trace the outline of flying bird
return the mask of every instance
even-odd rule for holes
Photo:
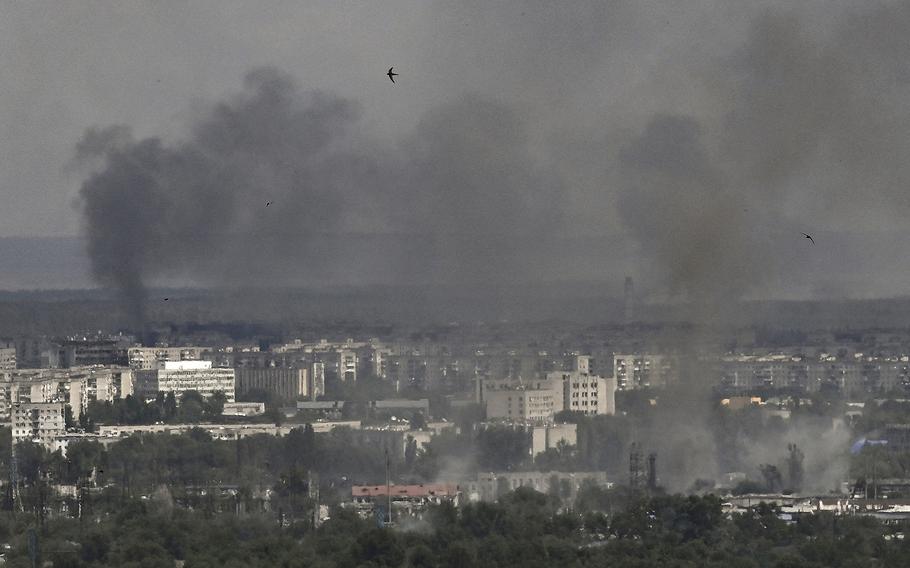
[[[170,299],[166,297],[162,300],[164,301],[168,301]]]
[[[394,76],[398,76],[399,74],[393,72],[394,67],[390,67],[387,73],[388,76],[393,83],[395,83],[394,78]]]
[[[811,241],[814,246],[815,243],[813,237],[806,233],[801,233],[803,236]]]
[[[266,207],[270,206],[271,202],[269,200],[266,204]]]

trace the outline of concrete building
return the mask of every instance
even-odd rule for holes
[[[409,399],[386,399],[380,400],[370,401],[369,406],[378,413],[397,413],[409,416],[415,412],[422,412],[425,418],[429,416],[429,399],[423,399],[411,400]]]
[[[312,413],[319,416],[336,416],[340,417],[345,405],[345,401],[335,400],[325,400],[321,401],[297,401],[296,408],[298,412],[302,411],[306,413]]]
[[[474,502],[479,501],[493,502],[497,500],[504,495],[521,487],[528,487],[536,491],[543,493],[558,491],[570,501],[574,501],[582,484],[591,483],[603,487],[609,487],[613,484],[607,481],[606,472],[547,472],[532,471],[528,472],[484,472],[478,473],[475,479],[460,483],[468,501]],[[554,482],[558,487],[553,487]]]
[[[607,378],[575,372],[554,372],[547,375],[549,380],[557,384],[562,383],[563,400],[561,410],[580,412],[586,415],[611,415],[615,413],[615,402],[616,382],[615,378]]]
[[[224,404],[222,415],[227,416],[244,416],[249,417],[262,415],[266,412],[265,403],[259,402],[228,402]]]
[[[325,386],[326,377],[325,370],[325,364],[320,361],[316,361],[311,364],[309,369],[310,383],[309,395],[312,400],[315,400],[326,393]]]
[[[562,394],[559,390],[552,388],[524,388],[519,386],[513,389],[492,390],[487,392],[485,396],[487,419],[501,419],[524,422],[542,422],[551,420],[555,413],[562,410]]]
[[[17,403],[62,403],[70,406],[74,419],[78,419],[92,401],[111,401],[132,394],[132,371],[125,367],[88,366],[62,369],[18,369],[14,371],[0,373],[0,419],[9,418],[10,408]]]
[[[132,347],[128,349],[128,359],[130,368],[134,370],[149,370],[160,368],[165,362],[174,361],[201,360],[206,348],[200,347]]]
[[[672,368],[669,358],[661,355],[643,354],[613,354],[613,374],[618,390],[628,390],[641,388],[664,387],[669,379]]]
[[[127,365],[127,353],[130,343],[130,338],[123,336],[70,336],[59,342],[63,358],[62,367],[72,367],[102,365],[109,366]]]
[[[571,423],[565,424],[549,424],[531,427],[531,456],[534,457],[551,449],[556,449],[562,443],[571,446],[577,446],[577,424]]]
[[[101,438],[124,438],[136,434],[168,433],[174,435],[182,434],[195,429],[200,429],[217,439],[235,439],[262,434],[280,436],[286,436],[292,429],[304,427],[299,425],[251,424],[193,424],[120,425],[99,425],[96,430]],[[339,428],[357,430],[361,429],[361,421],[327,421],[313,422],[311,426],[316,434],[328,433]]]
[[[23,368],[56,368],[61,367],[64,359],[63,354],[59,345],[47,338],[43,337],[18,337],[15,342],[17,361],[17,365]]]
[[[31,441],[42,445],[53,452],[56,437],[65,435],[65,424],[64,403],[20,403],[14,405],[12,409],[12,440],[14,444],[26,441]]]
[[[228,402],[235,402],[235,370],[227,368],[213,368],[211,361],[165,361],[162,368],[136,372],[137,381],[137,394],[147,399],[152,399],[160,392],[174,392],[178,399],[182,393],[188,391],[197,391],[206,398],[217,392],[222,392]]]
[[[253,390],[261,390],[275,395],[284,401],[296,401],[304,398],[308,398],[313,390],[308,380],[308,373],[306,368],[253,368],[247,367],[234,369],[235,375],[235,389],[237,397],[242,397]]]
[[[404,485],[392,485],[352,486],[352,500],[343,506],[353,508],[362,517],[367,518],[375,515],[377,508],[381,509],[385,515],[389,513],[387,509],[391,502],[391,516],[394,521],[404,516],[413,517],[419,517],[429,506],[449,503],[456,507],[460,505],[461,489],[456,483],[434,483],[432,484]]]
[[[615,414],[615,379],[584,374],[577,372],[555,372],[547,373],[546,378],[527,381],[517,381],[508,379],[482,380],[478,382],[478,401],[485,405],[488,419],[500,419],[535,422],[550,421],[556,413],[566,410],[581,412],[587,415]]]
[[[11,340],[0,339],[0,372],[15,370],[17,367],[17,359],[15,343]]]

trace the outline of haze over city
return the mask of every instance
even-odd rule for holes
[[[121,567],[298,566],[310,567],[908,566],[910,516],[910,160],[910,1],[530,0],[475,1],[30,1],[0,0],[0,383],[0,564],[15,566]]]

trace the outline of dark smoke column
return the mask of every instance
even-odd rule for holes
[[[161,238],[158,232],[161,222],[160,216],[168,209],[159,187],[163,150],[157,141],[147,141],[122,149],[112,149],[108,151],[106,168],[90,177],[81,188],[88,240],[88,248],[94,276],[103,285],[116,288],[122,295],[131,325],[144,334],[145,330],[145,307],[146,293],[144,282],[146,270]]]
[[[93,274],[100,284],[120,291],[133,326],[142,331],[145,325],[146,284],[161,276],[182,277],[201,284],[242,285],[255,281],[274,282],[298,278],[304,271],[315,272],[326,255],[312,247],[312,234],[336,231],[342,225],[345,197],[355,188],[376,186],[365,182],[376,174],[369,152],[342,141],[358,114],[355,103],[326,94],[301,92],[291,78],[275,69],[259,68],[247,74],[240,94],[215,103],[188,128],[190,135],[180,142],[167,144],[156,138],[134,141],[124,126],[88,131],[76,149],[77,161],[97,168],[81,187],[81,198]],[[281,203],[279,207],[264,208],[266,202]]]

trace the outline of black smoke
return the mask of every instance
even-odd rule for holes
[[[301,90],[292,78],[270,67],[250,71],[238,96],[214,104],[192,125],[188,139],[172,144],[156,138],[133,140],[124,127],[90,130],[76,149],[81,163],[101,163],[84,183],[81,193],[93,270],[100,283],[120,289],[135,325],[143,325],[148,283],[165,278],[181,278],[202,284],[267,286],[321,283],[346,273],[347,281],[364,273],[339,243],[357,238],[382,241],[376,266],[397,283],[434,283],[487,296],[503,295],[505,287],[530,273],[522,255],[528,242],[548,239],[561,223],[561,180],[531,159],[523,120],[507,106],[485,98],[468,96],[428,112],[413,132],[397,145],[379,145],[362,133],[358,103],[328,94]]]

